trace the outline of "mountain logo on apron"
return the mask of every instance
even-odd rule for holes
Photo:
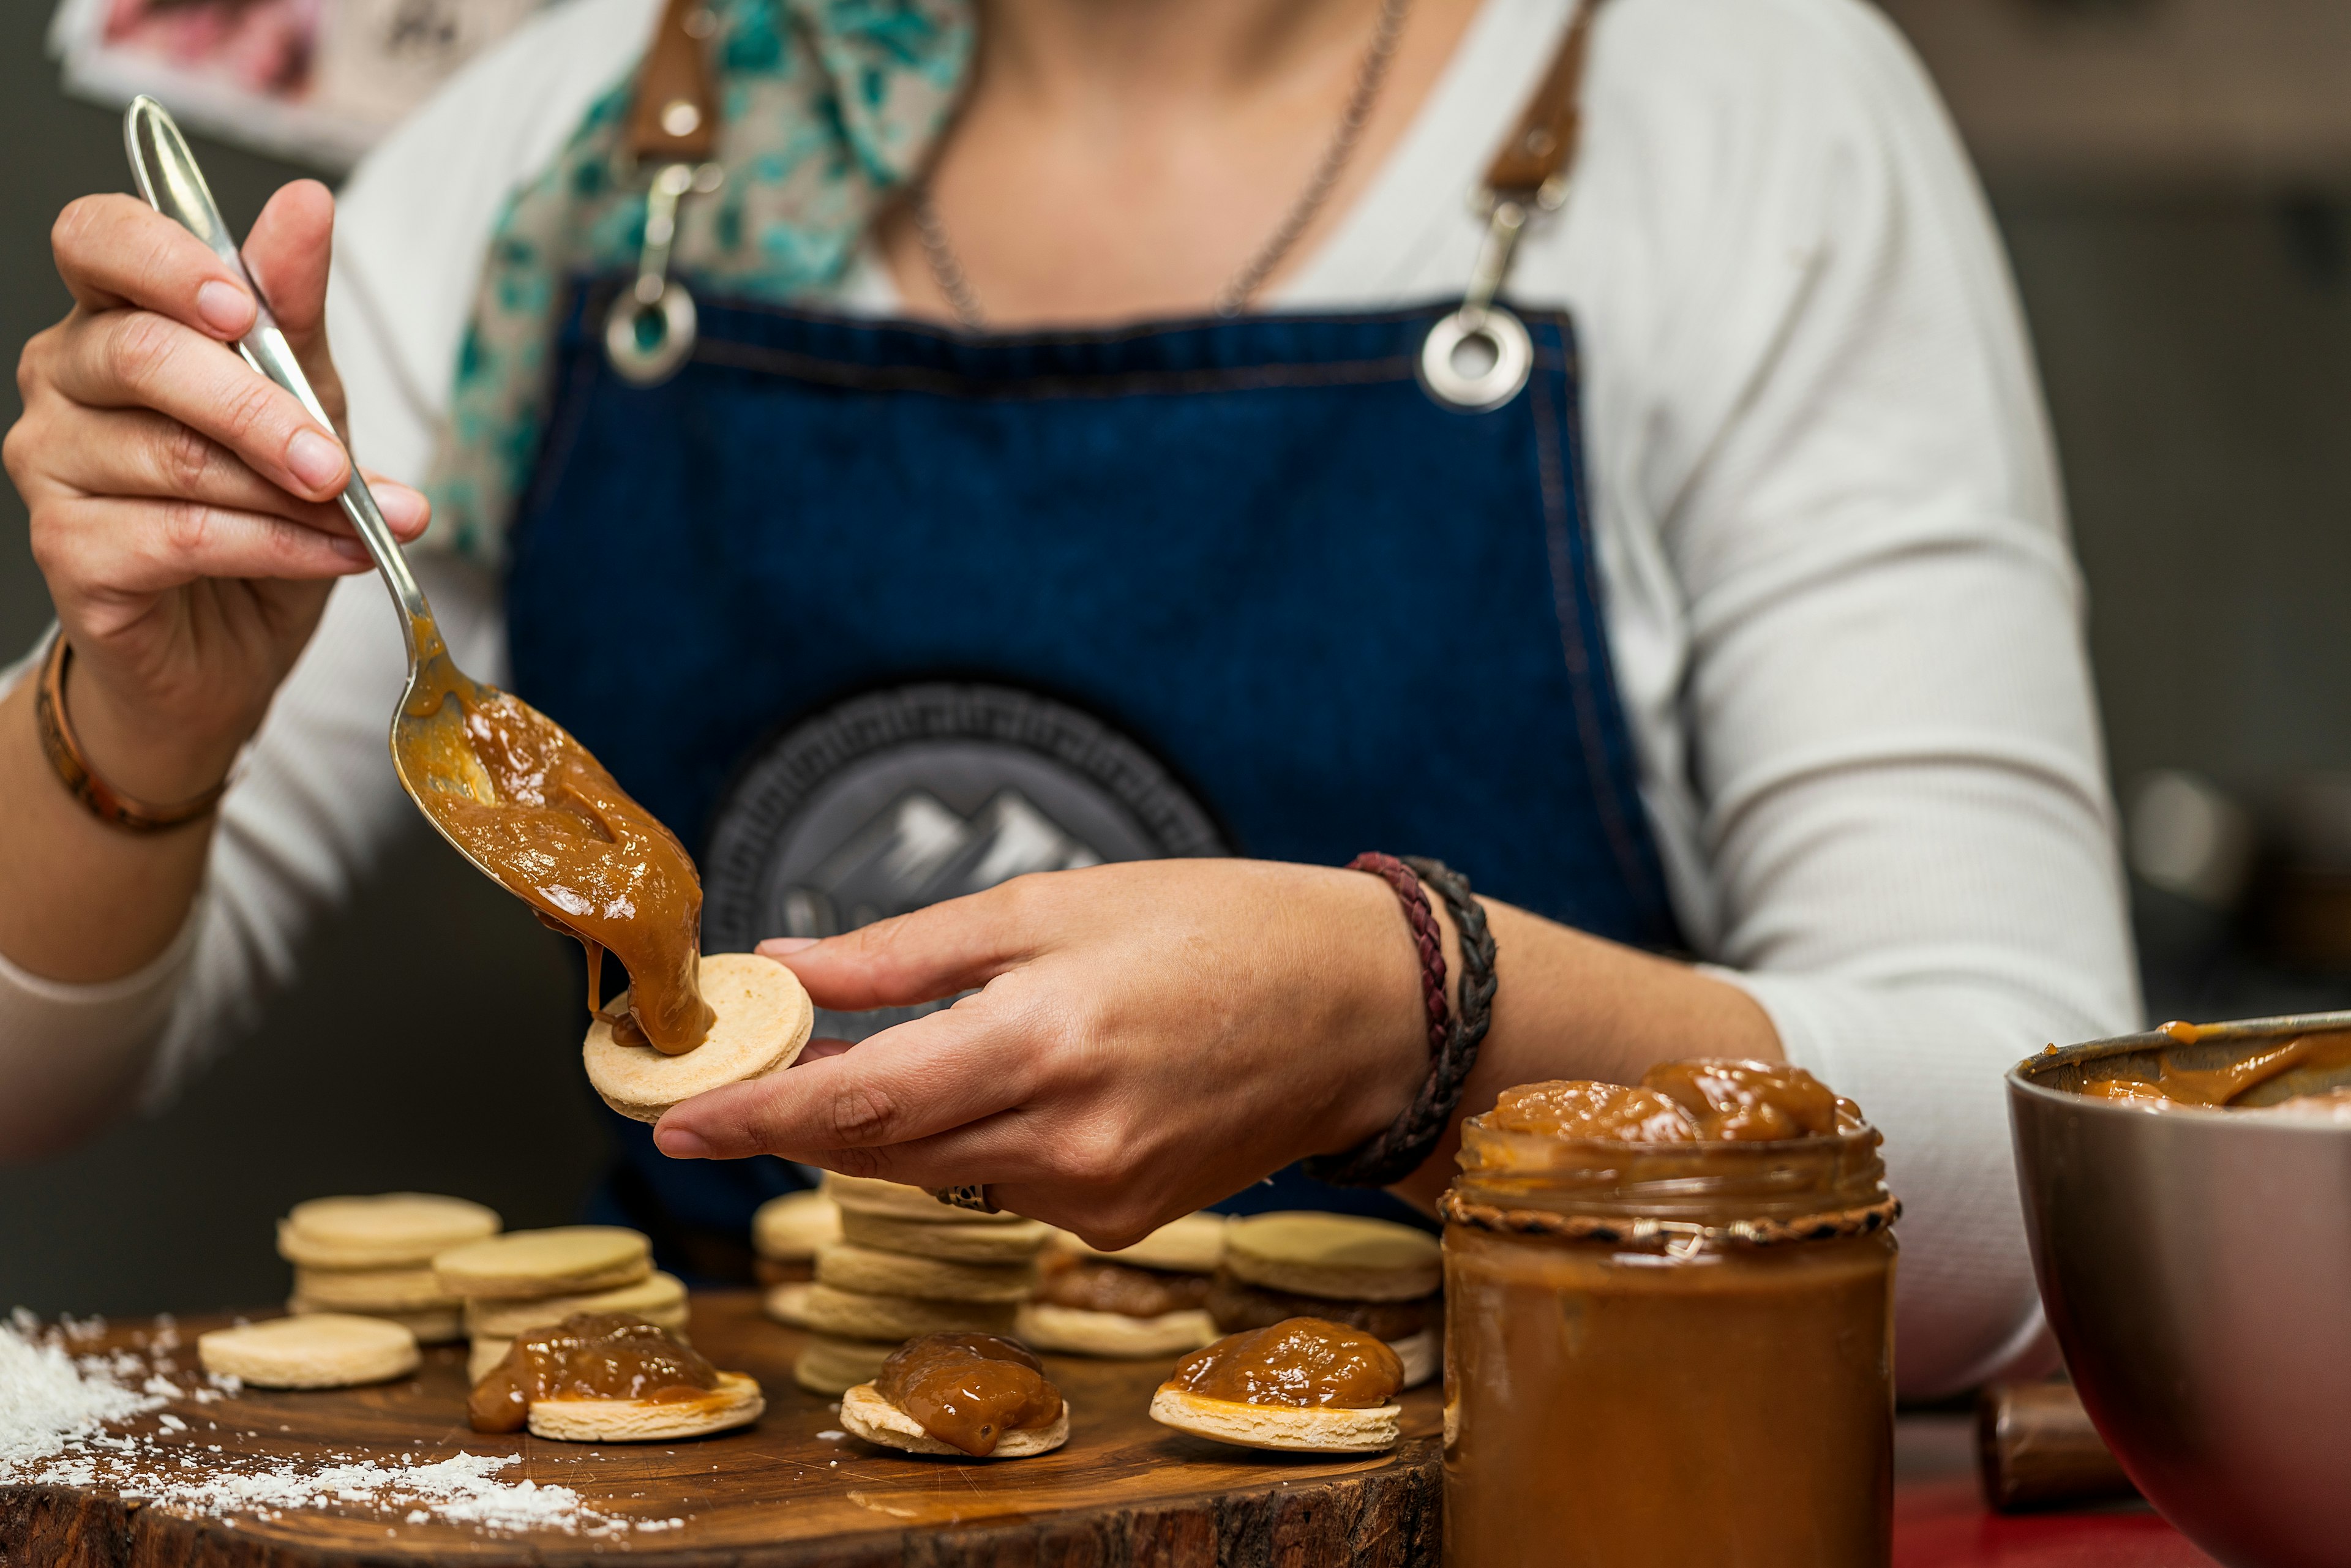
[[[1084,712],[1031,693],[1004,686],[930,683],[871,693],[839,704],[786,731],[752,754],[720,805],[704,863],[705,951],[746,951],[768,936],[829,936],[1034,872],[1081,868],[1108,862],[1228,853],[1222,834],[1184,786],[1143,747]],[[855,1040],[946,1004],[942,1002],[849,1014],[819,1009],[817,1034]]]

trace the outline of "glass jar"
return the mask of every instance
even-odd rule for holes
[[[1644,1145],[1506,1131],[1474,1116],[1466,1121],[1459,1176],[1443,1200],[1446,1314],[1444,1562],[1451,1568],[1604,1568],[1724,1563],[1748,1568],[1884,1568],[1891,1552],[1893,1218],[1876,1131],[1866,1126],[1783,1142]]]

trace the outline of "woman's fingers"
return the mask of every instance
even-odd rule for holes
[[[279,517],[189,501],[93,497],[58,500],[45,507],[34,533],[35,556],[62,600],[76,587],[93,601],[108,596],[147,597],[204,578],[311,580],[346,575],[368,568],[370,559],[356,538],[328,533]]]
[[[818,1006],[841,1010],[860,1010],[938,1000],[985,984],[1036,952],[1043,922],[1034,878],[1019,878],[992,889],[895,916],[820,941],[774,938],[757,949],[794,970]]]
[[[74,438],[53,444],[45,477],[78,494],[179,499],[247,511],[266,512],[329,532],[349,533],[351,529],[336,504],[301,500],[257,474],[229,448],[174,420],[148,410],[77,409]],[[371,477],[371,482],[388,517],[397,528],[422,523],[424,499],[413,490]]]
[[[233,340],[250,329],[256,318],[255,300],[232,268],[191,233],[134,198],[120,193],[81,197],[63,209],[52,230],[53,254],[60,274],[78,304],[93,313],[129,306],[172,319],[219,340]]]
[[[120,310],[85,318],[65,333],[47,367],[49,383],[67,399],[89,408],[150,408],[227,447],[256,472],[296,495],[313,501],[332,500],[349,478],[349,462],[340,443],[313,419],[294,397],[259,375],[223,345],[175,320],[145,310]]]
[[[846,1051],[697,1096],[670,1110],[655,1129],[656,1145],[673,1156],[733,1158],[765,1153],[814,1160],[858,1175],[878,1150],[938,1134],[1025,1102],[1035,1083],[1039,1030],[1019,1021],[1020,1009],[999,998],[983,997],[885,1030]]]

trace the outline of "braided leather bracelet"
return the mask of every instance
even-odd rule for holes
[[[1432,1059],[1429,1075],[1413,1102],[1390,1126],[1350,1150],[1303,1161],[1306,1175],[1333,1185],[1369,1186],[1392,1185],[1423,1165],[1448,1127],[1489,1027],[1496,988],[1495,946],[1482,905],[1476,901],[1468,880],[1432,858],[1360,855],[1349,867],[1380,875],[1397,892],[1421,955],[1424,991],[1429,1015]],[[1445,998],[1446,967],[1423,883],[1443,897],[1459,933],[1462,958],[1458,1014],[1448,1019]]]

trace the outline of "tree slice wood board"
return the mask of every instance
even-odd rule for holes
[[[360,1461],[424,1466],[463,1454],[516,1457],[498,1479],[573,1488],[589,1509],[620,1523],[593,1534],[462,1525],[367,1497],[321,1507],[231,1509],[219,1518],[173,1503],[129,1501],[108,1485],[0,1486],[0,1563],[241,1568],[318,1568],[362,1563],[548,1563],[614,1556],[747,1568],[904,1564],[1230,1565],[1435,1565],[1439,1547],[1441,1399],[1434,1385],[1405,1394],[1405,1443],[1386,1456],[1290,1456],[1226,1448],[1150,1421],[1148,1399],[1173,1363],[1044,1358],[1072,1411],[1071,1439],[1052,1454],[1012,1461],[949,1460],[905,1455],[840,1435],[836,1406],[794,1385],[789,1373],[803,1336],[761,1317],[752,1292],[696,1293],[688,1333],[716,1365],[758,1378],[768,1407],[754,1428],[671,1444],[587,1445],[472,1432],[465,1424],[463,1346],[429,1348],[416,1375],[372,1387],[318,1392],[247,1391],[206,1404],[179,1399],[118,1429],[157,1437],[185,1480],[214,1469],[287,1466],[304,1473]],[[225,1320],[188,1319],[177,1327],[183,1347],[158,1354],[141,1325],[119,1325],[77,1352],[141,1346],[193,1381],[195,1335]]]

